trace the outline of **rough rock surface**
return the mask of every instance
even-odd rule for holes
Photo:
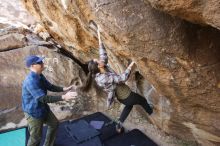
[[[7,34],[0,37],[1,46],[0,47],[0,51],[3,51],[12,49],[17,48],[21,48],[25,46],[25,36],[21,34],[15,33],[11,34],[8,34],[7,36]]]
[[[194,140],[203,145],[219,145],[220,141],[220,100],[219,96],[220,90],[220,75],[219,77],[220,65],[219,49],[220,45],[220,32],[216,29],[209,27],[204,27],[186,22],[177,18],[172,17],[151,7],[149,3],[143,0],[123,0],[119,1],[113,0],[65,0],[59,1],[23,0],[26,7],[33,15],[40,20],[52,37],[68,50],[79,60],[85,62],[92,58],[97,57],[97,39],[94,30],[92,30],[89,22],[92,20],[99,24],[102,30],[102,37],[108,49],[110,59],[110,63],[116,71],[122,72],[129,59],[135,60],[137,64],[136,82],[129,83],[133,89],[146,96],[148,95],[149,83],[155,87],[158,96],[150,96],[149,100],[156,106],[157,110],[152,117],[155,125],[165,132],[176,136],[186,140]],[[195,20],[201,20],[194,14]],[[207,9],[211,10],[207,1]],[[218,22],[218,14],[215,21]],[[218,23],[212,25],[218,27]],[[207,21],[208,25],[213,23]]]
[[[15,26],[19,26],[31,24],[35,23],[35,21],[34,17],[29,14],[22,4],[20,0],[12,0],[8,1],[4,0],[0,0],[0,5],[1,9],[0,16],[0,22],[3,23],[9,24]]]
[[[144,1],[150,2],[152,6],[159,10],[164,11],[172,15],[180,17],[186,20],[190,21],[194,23],[197,23],[205,25],[210,25],[216,28],[220,29],[220,1],[218,0],[171,0],[173,1],[167,0],[146,0]]]

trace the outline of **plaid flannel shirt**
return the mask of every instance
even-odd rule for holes
[[[131,70],[127,68],[124,73],[120,74],[121,75],[116,74],[114,70],[110,68],[111,67],[107,64],[108,62],[108,58],[106,50],[103,44],[102,44],[99,49],[100,60],[102,60],[104,61],[107,68],[107,72],[102,74],[103,73],[98,73],[95,78],[96,82],[100,87],[104,88],[104,91],[106,91],[108,95],[107,100],[107,107],[109,108],[112,103],[114,100],[115,95],[115,91],[117,84],[126,82],[128,80]]]
[[[39,102],[40,98],[47,95],[47,90],[54,92],[61,92],[62,90],[56,87],[47,80],[43,74],[41,74],[39,75],[34,72],[31,71],[28,75],[23,82],[22,87],[22,107],[23,111],[27,113],[33,117],[38,118],[44,118],[47,114],[49,110],[50,110],[48,105],[45,103]]]

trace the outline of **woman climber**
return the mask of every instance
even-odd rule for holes
[[[96,83],[106,91],[108,95],[107,100],[107,104],[108,110],[114,100],[114,97],[116,97],[120,103],[124,104],[125,106],[116,125],[116,129],[119,134],[122,130],[122,123],[125,121],[133,107],[133,105],[141,105],[148,114],[150,115],[154,112],[152,108],[148,103],[146,99],[140,95],[131,91],[131,90],[125,83],[128,79],[131,72],[131,70],[134,64],[134,62],[132,62],[122,74],[116,74],[113,69],[112,70],[108,64],[108,58],[106,50],[101,40],[100,31],[98,26],[97,30],[99,43],[99,52],[100,58],[91,60],[88,64],[88,68],[89,72],[86,86],[90,86],[93,78],[95,79]]]

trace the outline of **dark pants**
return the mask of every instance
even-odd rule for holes
[[[119,99],[120,102],[125,105],[125,106],[120,116],[119,121],[123,123],[125,121],[133,107],[133,105],[141,105],[148,114],[151,115],[153,112],[153,110],[149,105],[146,99],[140,95],[136,93],[132,92],[131,93],[126,99],[122,100]]]
[[[48,127],[46,136],[44,144],[44,146],[54,146],[55,136],[56,138],[56,132],[58,127],[58,123],[59,123],[57,119],[54,114],[50,111],[45,119],[37,119],[32,117],[26,113],[25,112],[25,116],[26,118],[28,123],[28,127],[30,135],[27,146],[39,146],[42,138],[42,134],[43,126],[44,123],[47,124]]]

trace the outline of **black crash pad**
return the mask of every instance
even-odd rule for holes
[[[80,120],[84,120],[89,123],[92,121],[104,121],[104,125],[100,130],[96,130],[100,132],[99,137],[100,141],[102,142],[103,146],[157,146],[154,142],[140,131],[136,129],[126,133],[118,134],[115,129],[115,123],[113,122],[106,116],[100,112],[98,112],[75,120],[69,121],[60,122],[56,137],[55,144],[54,146],[80,146],[80,145],[73,141],[71,137],[66,131],[65,126],[71,124],[71,123],[75,123]],[[40,146],[43,146],[43,144],[46,134],[47,127],[44,127],[43,132],[43,137],[42,142]],[[89,145],[87,146],[91,146],[93,145]]]
[[[157,146],[157,144],[155,143],[149,138],[145,135],[139,130],[138,129],[134,129],[127,133],[124,133],[106,141],[104,145],[107,146]]]

